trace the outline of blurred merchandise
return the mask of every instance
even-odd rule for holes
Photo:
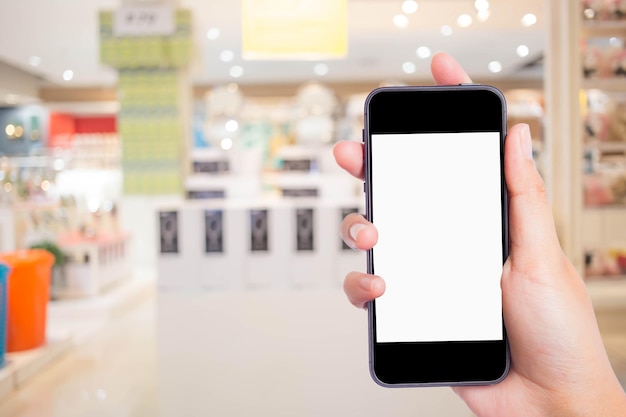
[[[624,45],[624,39],[616,37],[594,37],[589,38],[582,42],[581,48],[583,69],[583,74],[584,78],[598,78],[603,79],[618,78],[622,78],[626,76],[626,49]]]
[[[605,277],[622,278],[626,275],[626,247],[614,248],[602,250],[598,249],[592,250],[588,250],[585,255],[585,274],[588,279],[597,279]]]
[[[583,21],[617,21],[626,19],[626,0],[582,0]]]

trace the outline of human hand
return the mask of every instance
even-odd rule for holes
[[[626,397],[610,365],[598,328],[593,308],[583,281],[561,250],[544,184],[532,160],[532,142],[528,126],[522,124],[510,127],[505,145],[505,176],[509,193],[510,254],[503,268],[502,279],[503,311],[511,352],[511,369],[506,379],[497,385],[456,387],[455,391],[477,416],[626,416]],[[350,272],[344,282],[344,290],[351,303],[363,308],[367,302],[382,295],[385,289],[383,278],[359,272]],[[378,236],[376,228],[361,215],[351,214],[342,222],[341,233],[346,243],[363,251],[375,246]],[[432,59],[431,70],[437,84],[456,84],[472,82],[456,61],[446,54],[437,54]],[[363,179],[363,144],[346,141],[335,145],[334,152],[337,163],[353,176]]]

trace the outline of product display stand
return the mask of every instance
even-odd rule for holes
[[[256,201],[248,204],[248,208],[244,210],[246,219],[239,236],[233,235],[232,238],[240,241],[245,250],[242,260],[244,264],[244,274],[241,279],[245,287],[254,289],[271,288],[287,288],[291,277],[290,262],[289,216],[289,209],[287,205],[279,200]]]
[[[341,201],[310,198],[262,198],[234,201],[218,200],[186,201],[179,204],[162,206],[158,210],[158,284],[160,289],[167,291],[243,290],[268,289],[339,288],[345,274],[351,270],[366,270],[365,253],[344,247],[338,233],[341,220],[350,212],[362,211],[362,203],[356,199]]]
[[[61,289],[53,293],[53,298],[68,298],[90,296],[96,296],[102,291],[129,277],[132,273],[132,266],[130,262],[130,247],[131,235],[123,233],[96,239],[86,239],[78,237],[67,236],[60,239],[59,243],[71,261],[65,267],[65,282]]]

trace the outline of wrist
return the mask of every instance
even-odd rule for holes
[[[567,394],[565,399],[556,402],[553,412],[546,414],[551,417],[594,417],[598,416],[607,417],[626,417],[626,393],[615,377],[615,382],[600,384],[592,388],[591,392],[583,393],[572,392]]]

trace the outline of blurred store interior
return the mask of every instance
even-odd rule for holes
[[[431,85],[430,58],[440,50],[455,56],[475,82],[494,85],[505,92],[509,123],[528,123],[533,137],[533,155],[546,184],[562,246],[586,282],[594,304],[605,344],[620,381],[626,383],[626,13],[611,1],[400,0],[0,0],[0,258],[10,269],[0,266],[0,329],[10,329],[0,339],[0,416],[291,416],[395,415],[472,416],[471,412],[450,389],[391,390],[378,387],[368,375],[367,314],[349,304],[341,287],[346,272],[366,269],[365,253],[349,249],[339,238],[340,221],[351,212],[364,212],[363,184],[336,166],[331,147],[340,140],[362,141],[364,99],[371,90],[384,85]],[[397,184],[398,192],[411,192],[407,184]]]

